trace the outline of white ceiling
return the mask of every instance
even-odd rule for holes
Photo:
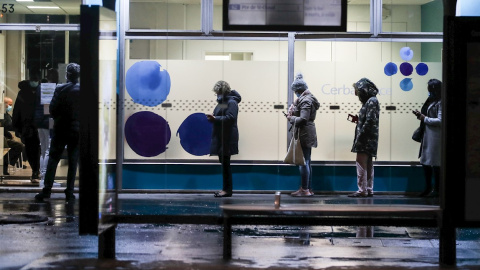
[[[64,15],[68,14],[73,15],[79,15],[80,11],[81,0],[35,0],[35,2],[18,2],[15,0],[3,0],[1,4],[13,4],[15,9],[14,14],[39,14],[60,15]],[[422,5],[433,1],[435,0],[383,0],[383,3],[387,5]],[[202,0],[130,0],[130,2],[155,2],[164,3],[166,2],[174,4],[200,4]],[[371,0],[347,0],[349,5],[368,5]],[[35,9],[27,8],[30,6],[37,6],[60,7],[57,9]],[[221,0],[214,0],[214,5],[220,5],[224,2]],[[8,15],[8,13],[4,15]],[[125,1],[127,0],[120,0]]]

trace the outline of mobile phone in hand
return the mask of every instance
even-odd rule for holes
[[[286,113],[282,111],[283,114],[286,118],[287,116],[287,114]]]

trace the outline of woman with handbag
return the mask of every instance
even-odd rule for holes
[[[419,152],[420,163],[421,163],[424,171],[425,181],[425,189],[419,196],[423,197],[425,196],[434,197],[438,196],[440,176],[441,152],[441,125],[442,119],[441,94],[442,82],[436,79],[430,79],[427,88],[429,95],[428,99],[422,107],[421,111],[415,110],[413,112],[424,127],[424,129]],[[432,190],[432,174],[435,181]]]
[[[316,113],[320,106],[320,104],[314,95],[309,91],[306,83],[303,79],[303,74],[297,74],[294,81],[291,86],[291,90],[295,92],[297,98],[290,107],[287,115],[287,119],[293,126],[293,137],[298,131],[298,135],[303,153],[305,165],[300,165],[299,169],[301,177],[301,184],[300,189],[290,194],[291,196],[298,197],[309,197],[314,195],[311,185],[312,181],[311,153],[312,147],[317,147],[317,141],[316,128],[314,122],[316,117]]]
[[[378,89],[373,82],[366,78],[362,78],[357,82],[353,84],[355,90],[355,94],[359,99],[362,105],[358,115],[358,121],[356,126],[353,146],[351,151],[357,153],[356,157],[357,179],[358,191],[348,195],[350,197],[372,197],[373,195],[374,170],[373,165],[373,157],[377,156],[379,129],[379,118],[380,106],[376,96],[378,93]]]
[[[238,105],[241,101],[241,95],[236,91],[231,89],[229,84],[224,81],[219,81],[213,86],[213,91],[217,97],[217,105],[212,114],[207,114],[206,116],[209,122],[213,123],[212,137],[211,142],[210,155],[214,156],[217,155],[222,166],[223,186],[222,190],[214,193],[215,197],[232,197],[232,174],[230,160],[232,155],[238,154],[238,146],[239,134],[237,125],[238,109]]]

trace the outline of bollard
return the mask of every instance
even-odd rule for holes
[[[281,192],[275,192],[275,199],[274,203],[275,209],[279,209],[280,207],[281,196]]]

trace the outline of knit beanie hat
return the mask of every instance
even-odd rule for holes
[[[291,90],[295,92],[300,91],[302,92],[308,89],[308,87],[306,83],[303,79],[303,75],[300,73],[298,73],[295,77],[295,79],[292,84],[291,86]]]

